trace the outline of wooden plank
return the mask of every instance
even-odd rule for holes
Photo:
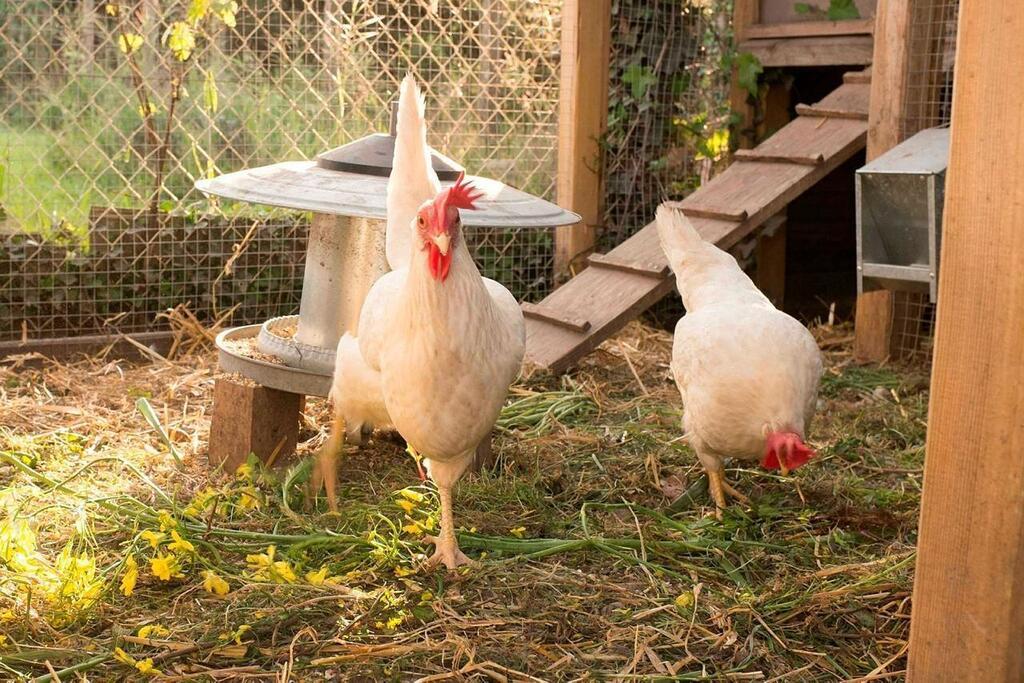
[[[876,16],[875,47],[870,88],[867,146],[867,160],[870,161],[899,143],[901,123],[907,92],[907,72],[909,53],[909,34],[914,2],[923,0],[880,0]],[[895,304],[892,292],[880,291],[865,294],[858,297],[856,309],[854,355],[857,360],[880,362],[890,356],[893,340],[893,312]]]
[[[82,355],[94,355],[108,349],[107,358],[119,358],[152,360],[152,356],[145,353],[137,345],[127,341],[125,337],[129,337],[138,344],[150,349],[163,356],[169,350],[175,334],[169,331],[137,333],[126,335],[86,335],[71,337],[44,339],[28,339],[24,341],[12,341],[0,342],[0,360],[8,356],[27,354],[38,354],[47,358],[66,359]]]
[[[740,222],[745,220],[749,216],[745,210],[735,211],[723,208],[714,208],[691,203],[684,207],[684,212],[688,217],[705,218],[715,219],[725,221]]]
[[[797,114],[801,116],[832,118],[850,119],[867,121],[868,117],[867,112],[857,112],[840,109],[831,109],[816,105],[797,104],[795,109]]]
[[[738,70],[734,67],[731,75],[730,86],[730,105],[733,111],[738,115],[736,121],[731,128],[731,134],[737,141],[740,148],[752,147],[755,143],[754,122],[754,109],[751,104],[749,92],[738,83]],[[748,27],[757,23],[760,15],[760,0],[734,0],[733,19],[733,40],[737,44],[745,40]]]
[[[848,119],[838,119],[807,117],[799,117],[755,148],[757,153],[772,156],[789,156],[812,157],[820,155],[826,160],[842,153],[852,140],[864,137],[866,130],[866,126],[863,121]]]
[[[859,114],[866,120],[870,106],[870,83],[863,83],[851,84],[846,83],[830,93],[813,106],[819,109],[848,111]]]
[[[212,468],[220,468],[232,474],[252,453],[264,462],[283,463],[294,454],[298,437],[299,417],[304,396],[260,386],[248,380],[227,375],[215,380],[213,408],[209,440],[209,463]]]
[[[563,328],[579,334],[585,333],[592,327],[589,320],[563,312],[548,305],[535,304],[528,302],[523,302],[521,306],[524,316],[536,320],[540,320]]]
[[[756,283],[758,287],[776,307],[781,309],[784,305],[786,272],[786,218],[784,214],[777,214],[764,223],[764,231],[758,239],[756,251]]]
[[[1024,681],[1024,390],[1024,355],[1020,339],[1024,323],[1024,287],[1019,273],[1024,253],[1024,108],[1012,104],[1024,100],[1024,80],[1010,76],[1024,71],[1024,52],[1020,45],[1024,16],[1016,3],[961,3],[953,104],[950,160],[946,180],[943,240],[923,494],[910,635],[908,680],[914,683],[929,681],[981,681],[997,683]]]
[[[824,155],[820,154],[808,155],[776,154],[762,153],[759,148],[752,150],[742,149],[736,150],[733,155],[734,159],[742,161],[758,161],[772,163],[790,163],[809,166],[816,166],[820,164],[824,161]]]
[[[612,254],[592,254],[588,259],[588,264],[598,267],[607,268],[659,278],[667,276],[669,269],[667,263],[639,263],[622,259]]]
[[[562,279],[576,259],[590,251],[594,246],[597,226],[601,223],[602,182],[599,141],[607,123],[608,72],[610,43],[611,0],[564,0],[561,27],[561,61],[558,157],[556,184],[557,204],[581,215],[582,223],[555,229],[555,279]]]
[[[648,276],[598,268],[588,268],[566,285],[552,293],[544,303],[552,308],[575,311],[577,315],[586,314],[593,324],[589,334],[582,336],[564,328],[548,324],[532,324],[527,320],[526,360],[559,373],[571,367],[624,325],[666,295],[674,286],[671,278],[654,279]]]
[[[853,71],[844,73],[843,78],[843,82],[847,84],[870,84],[871,80],[871,67],[868,67],[860,71]]]
[[[823,36],[870,35],[874,27],[874,19],[861,19],[857,20],[831,21],[804,21],[762,24],[754,24],[746,28],[744,39],[757,39],[790,38]]]
[[[869,36],[836,36],[834,37],[812,37],[800,38],[748,40],[739,44],[738,51],[753,53],[764,66],[792,67],[799,66],[817,66],[870,64],[872,59],[873,38]]]

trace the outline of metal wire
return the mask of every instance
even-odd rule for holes
[[[907,91],[901,123],[901,140],[927,128],[949,124],[951,120],[953,73],[956,54],[956,38],[959,13],[959,0],[918,0],[914,5],[908,39]],[[893,301],[894,340],[892,351],[897,358],[930,361],[934,331],[935,307],[926,296],[913,293],[896,292]]]

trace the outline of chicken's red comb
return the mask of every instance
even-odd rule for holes
[[[446,199],[446,204],[462,209],[472,210],[477,208],[475,202],[485,195],[469,182],[464,182],[465,176],[465,172],[461,172],[454,185],[449,188]]]

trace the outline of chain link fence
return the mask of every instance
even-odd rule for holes
[[[207,199],[194,189],[195,179],[286,160],[303,159],[387,127],[390,104],[405,73],[416,74],[428,98],[431,144],[477,173],[554,200],[560,60],[561,0],[169,0],[1,0],[0,5],[0,342],[156,330],[165,309],[186,303],[200,320],[248,324],[297,310],[309,216]],[[720,68],[731,10],[728,0],[617,0],[614,5],[608,134],[603,142],[607,195],[603,246],[614,245],[647,223],[660,199],[691,190],[716,160],[727,124],[726,71]],[[466,235],[485,274],[506,283],[521,299],[540,299],[552,287],[553,231],[480,229]]]

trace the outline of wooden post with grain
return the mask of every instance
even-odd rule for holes
[[[611,6],[611,0],[564,0],[562,14],[560,107],[558,132],[557,203],[581,215],[582,223],[555,229],[555,281],[563,281],[574,266],[594,249],[596,230],[601,221],[603,187],[601,169],[600,139],[606,127],[607,115]]]
[[[1024,203],[1024,78],[1024,53],[1019,40],[1024,31],[1024,15],[1016,3],[970,2],[961,4],[952,119],[950,163],[947,171],[937,327],[909,655],[909,680],[922,683],[930,681],[982,681],[996,683],[1024,680],[1024,395]]]
[[[879,0],[876,15],[866,158],[870,161],[884,153],[900,142],[901,127],[907,92],[907,69],[909,57],[909,30],[915,0]],[[894,337],[894,293],[886,289],[862,294],[858,297],[855,318],[855,356],[858,360],[880,362],[891,355]]]

